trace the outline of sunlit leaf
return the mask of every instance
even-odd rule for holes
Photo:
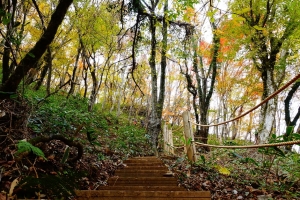
[[[260,30],[261,31],[265,29],[265,28],[264,28],[256,25],[252,27],[256,29],[256,30]]]
[[[224,175],[230,175],[230,171],[226,168],[219,165],[216,166],[216,167],[219,172],[220,173]]]

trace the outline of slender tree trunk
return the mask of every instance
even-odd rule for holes
[[[50,47],[46,49],[48,50],[47,51],[46,54],[44,58],[45,59],[45,63],[41,72],[40,77],[36,83],[35,87],[34,85],[34,90],[39,90],[40,87],[44,81],[44,79],[49,69],[50,65],[52,65],[52,59]]]
[[[47,95],[50,95],[51,93],[51,86],[52,70],[52,61],[51,50],[49,46],[47,50],[48,51],[46,59],[48,71],[47,83],[46,86]]]
[[[4,45],[4,50],[2,58],[2,74],[3,72],[2,79],[2,83],[4,83],[8,80],[10,73],[9,63],[10,57],[10,42],[8,41],[9,39],[7,35]],[[8,33],[6,34],[9,34],[9,30]]]
[[[77,53],[76,58],[73,71],[72,75],[71,80],[70,90],[69,90],[67,98],[69,98],[69,96],[74,94],[76,82],[76,77],[77,77],[76,73],[77,73],[78,64],[80,56],[82,49],[80,45],[80,43],[77,51]]]
[[[246,132],[245,140],[247,140],[249,134],[249,141],[251,142],[252,137],[251,139],[252,134],[251,136],[251,131],[253,127],[252,125],[253,121],[253,113],[252,111],[249,115],[249,120],[247,128],[247,134]]]
[[[85,98],[87,97],[88,83],[87,81],[88,75],[87,69],[88,70],[86,67],[86,63],[87,62],[83,61],[83,67],[82,74],[84,82],[84,92],[83,97]]]
[[[198,68],[198,64],[194,62],[194,69],[196,73],[196,77],[198,85],[199,103],[199,105],[201,109],[199,110],[200,114],[200,123],[203,124],[208,124],[208,111],[210,104],[210,100],[212,96],[213,91],[217,73],[217,64],[218,66],[217,60],[220,44],[220,38],[215,34],[214,33],[213,40],[213,51],[212,60],[210,65],[211,73],[210,83],[209,83],[205,74],[203,71],[203,67],[199,69]],[[201,142],[206,143],[208,139],[209,127],[205,127],[201,126],[200,129],[200,138]],[[213,30],[216,30],[216,26],[212,23]],[[203,66],[203,64],[201,59],[200,57],[200,62],[201,66]],[[201,73],[201,78],[200,76]]]
[[[36,69],[32,68],[28,73],[25,81],[25,85],[29,85],[34,82],[38,72],[37,71]]]
[[[93,84],[92,85],[92,90],[90,96],[88,107],[88,110],[89,112],[92,111],[96,98],[97,92],[97,86],[98,88],[96,73],[95,75],[95,70],[93,70],[90,68],[91,71],[90,72],[92,79]]]
[[[150,59],[149,63],[151,70],[151,81],[152,85],[151,100],[151,108],[152,108],[148,125],[148,132],[151,137],[151,140],[153,148],[157,155],[158,138],[160,131],[161,133],[162,114],[164,102],[165,94],[165,72],[167,63],[166,62],[167,40],[167,20],[164,16],[162,31],[163,38],[162,43],[161,71],[160,76],[160,89],[158,97],[158,82],[156,66],[156,23],[157,21],[154,15],[150,17],[150,24],[151,44],[151,48]],[[166,14],[168,10],[168,1],[166,0],[164,6],[164,13]],[[153,3],[152,8],[154,12],[155,6]]]

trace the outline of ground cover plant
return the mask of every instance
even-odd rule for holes
[[[299,170],[300,156],[297,152],[287,151],[282,148],[238,149],[226,149],[212,148],[209,152],[198,154],[198,160],[194,163],[190,163],[186,157],[166,157],[164,161],[168,165],[170,169],[174,171],[179,180],[180,184],[189,190],[208,190],[212,192],[212,199],[299,199],[300,177],[298,171]],[[245,145],[243,141],[231,141],[230,145],[236,144],[237,145]],[[225,140],[224,145],[229,144]],[[216,138],[212,137],[213,141]]]

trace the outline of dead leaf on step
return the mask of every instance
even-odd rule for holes
[[[12,196],[14,189],[18,183],[20,181],[18,179],[20,178],[17,178],[15,179],[14,180],[11,184],[9,192],[9,196]]]

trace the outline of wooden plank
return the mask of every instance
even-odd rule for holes
[[[122,162],[126,163],[163,163],[163,161],[159,159],[155,158],[157,159],[140,159],[126,160]]]
[[[76,191],[76,195],[80,197],[131,197],[136,198],[145,197],[150,198],[154,197],[165,198],[198,198],[202,197],[206,198],[210,198],[211,195],[209,191],[132,191],[118,190],[120,191],[114,190],[83,190],[79,191]]]
[[[168,199],[177,200],[210,200],[212,199],[209,197],[202,197],[192,198],[186,197],[188,198],[182,197],[173,197],[169,198],[165,197],[140,197],[132,199],[134,198],[132,197],[104,197],[106,198],[100,197],[78,197],[75,199],[80,200],[100,200],[98,199],[105,200],[170,200]]]
[[[176,180],[169,180],[171,179],[165,180],[159,180],[161,181],[153,180],[136,180],[132,179],[128,180],[128,179],[123,180],[119,180],[115,179],[116,180],[111,179],[108,181],[108,185],[111,186],[177,186],[178,184]]]
[[[140,163],[124,163],[127,167],[140,166],[165,166],[164,163],[160,162],[150,162],[144,163],[138,162]]]
[[[173,177],[118,177],[114,176],[114,177],[109,178],[112,182],[119,181],[134,181],[136,182],[141,181],[158,182],[170,182],[168,181],[176,182],[177,184],[177,179]]]
[[[138,172],[117,172],[116,171],[115,176],[124,177],[163,177],[172,176],[172,174],[167,172],[168,171],[154,172],[141,172],[137,171]]]
[[[98,187],[97,190],[119,190],[136,191],[186,191],[185,188],[177,186],[100,186],[102,187]]]
[[[167,169],[167,167],[165,166],[128,166],[122,169],[124,169],[124,170],[129,169],[133,169],[140,170],[138,169],[142,170],[149,169],[154,170]]]
[[[127,169],[123,168],[125,169],[119,169],[115,171],[115,175],[117,173],[132,173],[136,172],[145,173],[157,173],[168,172],[167,168],[155,170],[149,169],[142,169],[138,171],[135,169],[125,168]]]

